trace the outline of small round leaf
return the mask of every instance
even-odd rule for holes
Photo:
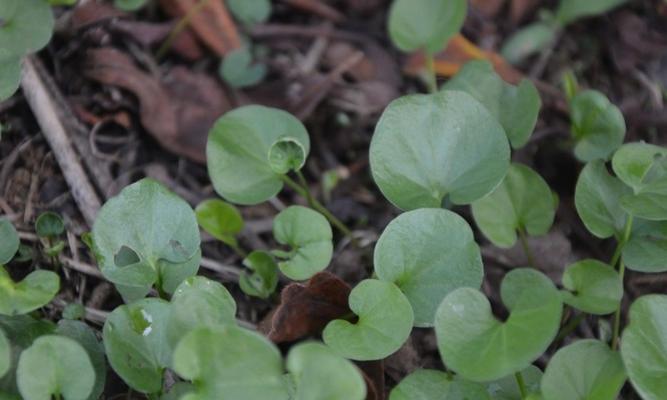
[[[324,270],[331,260],[333,254],[332,233],[331,226],[325,217],[318,212],[302,206],[291,206],[280,212],[275,218],[273,225],[273,234],[278,243],[290,246],[291,251],[286,254],[286,260],[278,263],[279,268],[288,277],[294,280],[303,280],[308,279],[318,272]]]
[[[104,348],[98,339],[96,333],[86,324],[80,321],[70,320],[60,320],[56,331],[58,334],[69,338],[79,343],[84,349],[88,355],[93,367],[95,374],[95,384],[87,400],[98,400],[103,392],[106,380],[107,367]]]
[[[494,317],[488,300],[480,291],[470,288],[459,288],[448,295],[443,301],[436,314],[435,326],[439,350],[445,364],[464,378],[475,381],[487,381],[498,379],[524,369],[545,351],[558,332],[562,310],[562,302],[558,291],[549,278],[536,270],[528,269],[515,269],[506,275],[501,286],[501,297],[510,314],[505,322],[501,322]]]
[[[190,332],[180,341],[173,354],[173,370],[183,378],[197,383],[194,390],[191,394],[185,396],[182,400],[233,399],[276,400],[287,400],[288,396],[283,377],[282,358],[278,349],[264,337],[259,334],[231,325],[212,327],[200,327]]]
[[[3,218],[0,218],[0,266],[9,263],[19,249],[20,241],[17,232],[11,222]]]
[[[0,45],[0,59],[12,56],[20,57],[26,54],[37,51],[44,47],[49,41],[53,32],[54,20],[50,6],[44,0],[0,0]]]
[[[250,296],[254,296],[265,299],[275,292],[278,282],[278,266],[273,258],[269,253],[262,251],[253,251],[243,260],[243,264],[248,268],[254,272],[250,275],[244,271],[239,278],[239,285],[242,291]]]
[[[448,41],[459,32],[463,24],[467,11],[467,1],[463,0],[393,0],[388,19],[388,26],[389,34],[394,44],[400,49],[406,52],[423,49],[429,53],[433,54],[443,49]]]
[[[518,384],[516,374],[512,374],[500,379],[490,382],[486,384],[487,390],[492,400],[524,400]],[[530,364],[527,368],[523,369],[520,373],[523,380],[526,391],[529,395],[537,396],[540,392],[540,385],[543,374],[539,368]],[[526,396],[525,400],[529,400],[531,398]]]
[[[602,315],[614,312],[618,307],[623,295],[623,284],[616,270],[607,264],[591,259],[577,262],[567,267],[562,278],[563,285],[568,291],[563,291],[563,298],[565,303],[575,308],[588,313]]]
[[[245,46],[231,51],[225,56],[220,65],[219,69],[219,73],[223,80],[232,87],[237,88],[241,88],[253,86],[261,82],[267,74],[267,69],[266,65],[258,63],[253,63],[253,58],[251,50]],[[243,0],[242,1],[247,2],[250,0]]]
[[[624,330],[621,343],[621,355],[630,381],[643,400],[662,400],[667,392],[667,334],[667,295],[647,295],[639,298],[632,305],[629,312],[630,323]]]
[[[655,273],[667,271],[667,222],[663,221],[647,221],[635,219],[629,241],[625,245],[622,252],[623,260],[629,269],[642,272]]]
[[[237,208],[231,204],[218,199],[210,199],[202,202],[196,207],[195,212],[197,220],[202,229],[217,239],[231,246],[237,246],[236,235],[242,231],[244,226],[244,222],[241,214]]]
[[[624,144],[614,155],[612,159],[612,167],[617,177],[627,185],[631,187],[636,194],[640,193],[645,189],[656,183],[663,183],[667,174],[667,149],[662,147],[642,142]]]
[[[490,194],[472,204],[472,210],[473,216],[479,228],[489,240],[499,247],[511,247],[516,243],[518,230],[525,230],[529,235],[536,236],[546,234],[552,225],[557,204],[548,185],[539,174],[528,167],[517,163],[513,163],[501,184]]]
[[[47,335],[36,339],[32,345],[21,353],[17,369],[17,384],[22,397],[26,400],[44,400],[51,399],[53,395],[68,400],[87,400],[92,391],[95,381],[95,373],[89,357],[84,348],[77,342],[67,337],[52,335]]]
[[[395,283],[407,297],[413,308],[415,326],[432,327],[436,310],[444,297],[453,290],[460,287],[480,288],[483,276],[483,266],[479,248],[475,242],[472,230],[464,219],[451,211],[440,209],[418,209],[401,214],[388,225],[380,237],[375,248],[374,259],[375,270],[379,279]]]
[[[574,152],[576,157],[583,162],[587,162],[599,159],[606,160],[622,145],[626,129],[625,122],[622,114],[618,108],[608,100],[606,96],[600,92],[593,90],[588,90],[577,93],[572,99],[570,105],[571,131],[576,141]]]
[[[620,354],[611,350],[608,345],[598,340],[587,339],[578,341],[559,350],[550,361],[546,369],[541,383],[542,393],[544,400],[615,400],[624,384],[626,379],[626,374]]]
[[[264,22],[269,18],[272,8],[270,0],[226,0],[226,3],[233,15],[243,24],[250,25]]]
[[[390,393],[389,400],[463,400],[467,399],[484,400],[489,400],[490,398],[481,384],[464,380],[457,377],[451,379],[446,373],[436,370],[420,369],[413,372],[402,380]]]
[[[57,213],[51,212],[43,212],[37,219],[35,223],[35,229],[38,236],[46,238],[54,238],[64,233],[65,229],[64,223],[61,217]]]
[[[355,360],[372,360],[383,359],[395,352],[404,344],[410,334],[414,320],[413,312],[410,303],[397,286],[392,283],[373,279],[368,279],[359,283],[351,292],[349,298],[349,307],[358,316],[358,320],[355,324],[345,320],[335,320],[330,322],[323,331],[323,341],[335,351],[344,357]]]
[[[443,91],[432,95],[415,95],[405,96],[393,101],[385,110],[376,127],[370,146],[370,162],[373,178],[386,198],[399,208],[406,210],[441,206],[445,198],[455,204],[468,204],[486,195],[498,185],[505,175],[509,166],[509,145],[502,127],[484,106],[467,93],[456,91]]]
[[[364,400],[366,396],[366,383],[356,366],[349,361],[335,353],[325,345],[315,342],[309,342],[297,345],[291,349],[287,358],[286,367],[290,373],[296,387],[296,395],[292,398],[296,400]]]
[[[19,282],[15,283],[4,268],[0,266],[0,314],[9,315],[14,315],[25,314],[35,310],[47,304],[55,297],[60,287],[60,277],[55,272],[44,270],[37,270],[32,272]]]
[[[229,201],[240,204],[257,204],[265,201],[277,194],[284,187],[280,174],[274,172],[269,161],[269,150],[277,140],[289,138],[299,142],[303,148],[306,157],[311,149],[308,134],[302,123],[289,113],[277,109],[254,105],[239,108],[227,113],[218,120],[210,132],[207,147],[207,157],[209,174],[217,193]]]

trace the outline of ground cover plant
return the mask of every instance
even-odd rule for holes
[[[244,104],[217,115],[206,135],[204,179],[211,184],[206,196],[192,197],[155,177],[136,179],[129,173],[123,186],[96,211],[96,218],[75,234],[73,218],[51,211],[13,215],[6,200],[0,199],[0,286],[0,398],[33,400],[158,399],[344,400],[385,399],[563,400],[666,399],[667,387],[667,295],[663,287],[647,294],[628,291],[628,275],[652,276],[667,272],[667,149],[660,141],[628,140],[625,114],[601,91],[583,88],[570,70],[563,75],[560,110],[568,118],[566,133],[557,146],[578,165],[576,181],[565,200],[525,158],[545,102],[535,79],[505,77],[496,58],[477,57],[461,64],[445,83],[438,80],[441,51],[457,42],[470,6],[466,0],[393,0],[386,13],[387,38],[398,50],[421,55],[423,87],[386,102],[364,149],[370,179],[377,194],[372,200],[392,205],[377,235],[369,234],[326,201],[344,174],[333,169],[322,175],[321,191],[314,191],[308,167],[322,148],[322,132],[310,129],[297,114],[270,105]],[[19,87],[21,60],[46,45],[54,28],[51,6],[62,2],[0,0],[0,98],[8,97]],[[554,232],[564,200],[589,240],[608,244],[594,255],[561,258],[559,269],[547,269],[536,241]],[[220,62],[220,78],[234,88],[253,87],[269,76],[266,65],[253,63],[255,44],[247,37]],[[249,0],[221,2],[251,36],[262,28],[276,3]],[[623,2],[597,1],[586,5],[562,0],[549,28],[553,36],[579,18],[599,14]],[[154,57],[158,60],[174,47],[207,2],[192,2],[170,28]],[[70,287],[75,271],[100,280],[113,306],[106,312],[83,304],[87,278]],[[391,374],[391,359],[403,357],[419,339],[432,342],[431,361],[416,360],[403,373]],[[275,207],[264,221],[263,238],[248,235],[250,210]],[[150,13],[151,1],[116,1],[105,11],[117,19],[117,9]],[[351,280],[331,273],[349,248],[366,256],[343,261],[355,274]],[[490,253],[514,248],[519,257],[491,270]],[[205,257],[210,247],[215,247],[243,268]],[[243,319],[249,309],[265,313],[258,325]],[[306,9],[333,18],[332,9],[307,3]],[[576,333],[588,320],[597,324],[586,336]],[[532,26],[516,34],[535,39]],[[504,46],[518,46],[514,35]],[[79,260],[89,256],[96,268]],[[351,124],[338,114],[338,125]],[[111,135],[106,144],[119,143]]]

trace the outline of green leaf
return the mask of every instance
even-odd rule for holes
[[[245,46],[238,49],[230,51],[223,59],[219,68],[219,73],[223,80],[233,88],[241,88],[253,86],[261,82],[267,74],[267,69],[266,65],[258,63],[253,63],[253,57],[249,48]],[[245,2],[250,0],[241,0]]]
[[[540,175],[528,167],[517,163],[512,163],[505,178],[493,192],[472,204],[472,212],[477,225],[487,238],[497,246],[506,248],[515,245],[517,238],[517,231],[523,230],[532,236],[536,236],[546,234],[552,226],[557,205],[550,188]]]
[[[286,260],[278,263],[279,268],[288,277],[294,280],[303,280],[308,279],[318,272],[324,270],[331,260],[333,253],[332,232],[331,227],[325,217],[318,212],[302,206],[291,206],[280,212],[275,218],[273,225],[273,233],[277,242],[290,247],[290,251]]]
[[[634,193],[638,194],[654,185],[664,183],[667,178],[667,149],[662,147],[642,142],[635,142],[623,145],[614,155],[612,159],[612,167],[617,177],[627,185],[633,188]]]
[[[292,399],[297,400],[327,400],[331,399],[362,400],[366,399],[366,383],[356,366],[344,358],[336,354],[329,348],[321,343],[313,342],[307,342],[296,345],[291,349],[287,358],[286,367],[296,385],[296,394]]]
[[[536,124],[541,104],[539,93],[532,82],[525,78],[516,86],[505,82],[495,71],[491,63],[487,61],[475,60],[466,63],[460,71],[442,87],[446,90],[458,90],[468,93],[485,106],[488,111],[500,122],[513,148],[523,147],[528,141]]]
[[[0,377],[3,377],[9,370],[11,366],[12,362],[12,347],[7,337],[2,329],[0,329]]]
[[[140,9],[144,7],[149,0],[114,0],[114,6],[119,9],[125,11],[135,11]]]
[[[370,146],[370,164],[374,180],[387,199],[403,210],[433,207],[440,207],[445,199],[455,204],[468,204],[486,195],[498,185],[505,175],[509,166],[509,145],[502,127],[483,105],[466,93],[455,91],[444,91],[431,95],[408,95],[393,101],[385,110],[376,127]]]
[[[229,112],[220,118],[210,132],[207,147],[207,157],[209,174],[217,193],[229,201],[240,204],[257,204],[265,201],[277,194],[283,187],[282,176],[273,171],[269,159],[269,150],[277,140],[289,138],[299,142],[307,155],[310,149],[309,135],[302,123],[289,113],[277,109],[254,105],[239,108]]]
[[[401,347],[410,335],[414,320],[413,312],[410,303],[397,286],[392,283],[373,279],[366,279],[358,284],[351,292],[349,296],[349,307],[359,317],[355,323],[339,319],[331,321],[325,328],[323,332],[323,341],[340,355],[353,360],[374,360],[383,359],[395,352]]]
[[[265,299],[275,292],[278,282],[278,266],[273,258],[269,253],[262,251],[252,251],[243,261],[243,265],[254,272],[250,275],[244,271],[239,278],[239,285],[242,291],[248,295]]]
[[[627,0],[589,0],[585,1],[577,0],[561,0],[558,8],[556,12],[556,18],[561,24],[566,25],[580,18],[599,15],[603,14],[624,3]]]
[[[53,335],[39,337],[27,350],[23,351],[20,357],[17,370],[17,382],[20,393],[25,400],[43,400],[50,399],[54,396],[68,400],[87,400],[92,391],[95,381],[95,373],[88,355],[83,347],[75,341],[66,337]]]
[[[3,218],[0,218],[0,238],[3,238],[0,242],[0,266],[9,263],[18,250],[20,243],[18,234],[11,222]]]
[[[545,351],[558,332],[562,309],[562,305],[559,293],[549,278],[534,269],[514,269],[506,275],[501,286],[501,299],[511,314],[503,323],[494,317],[488,300],[480,291],[470,288],[460,288],[447,295],[436,314],[435,326],[439,350],[445,364],[464,378],[475,381],[486,381],[498,379],[526,368]]]
[[[68,303],[63,310],[62,315],[63,319],[72,320],[79,320],[84,318],[86,313],[85,307],[78,303]]]
[[[618,307],[623,296],[623,284],[616,270],[609,265],[595,260],[590,259],[577,262],[567,267],[562,278],[563,285],[567,291],[563,291],[563,299],[565,303],[579,310],[592,314],[604,315],[614,312]]]
[[[43,0],[0,0],[0,46],[0,59],[6,59],[13,56],[18,57],[40,50],[49,42],[54,28],[54,19],[49,4]]]
[[[379,279],[392,282],[405,294],[412,306],[414,313],[414,325],[421,327],[432,327],[436,310],[444,297],[456,288],[465,287],[480,288],[483,276],[483,266],[479,248],[475,242],[472,230],[464,219],[451,211],[440,209],[418,209],[401,214],[386,227],[375,247],[374,259],[375,271]]]
[[[546,21],[539,21],[531,24],[519,30],[511,35],[504,43],[501,49],[501,55],[512,64],[518,64],[530,56],[549,46],[553,40],[555,40],[559,27]]]
[[[597,340],[587,339],[578,341],[559,350],[550,361],[543,376],[541,387],[544,400],[615,400],[624,384],[626,379],[626,374],[620,354],[611,350],[606,344]]]
[[[168,331],[168,322],[170,311],[169,303],[163,300],[155,298],[146,298],[127,305],[118,306],[108,317],[103,327],[103,340],[109,362],[113,369],[129,386],[138,391],[146,393],[158,392],[162,387],[162,380],[163,370],[170,366],[171,354],[171,347],[167,339]]]
[[[184,399],[186,395],[194,391],[194,387],[192,384],[184,382],[178,382],[172,386],[168,393],[159,398],[162,400],[179,400]]]
[[[388,30],[392,41],[398,48],[406,52],[411,52],[416,50],[423,49],[427,52],[433,54],[443,49],[448,41],[459,32],[465,19],[467,11],[467,0],[394,0],[390,9],[388,20]]]
[[[226,4],[236,19],[237,19],[242,23],[246,25],[252,25],[264,22],[268,19],[271,13],[272,7],[270,0],[226,0]]]
[[[171,310],[168,322],[167,336],[171,345],[175,347],[179,340],[190,331],[198,327],[226,324],[236,324],[236,304],[232,296],[223,285],[202,276],[195,276],[187,279],[177,288],[171,300]]]
[[[0,314],[11,315],[25,314],[35,310],[49,303],[58,292],[60,285],[60,277],[52,271],[38,270],[32,272],[19,282],[15,283],[4,268],[0,266]]]
[[[3,101],[11,97],[18,89],[20,85],[21,73],[21,57],[13,55],[9,56],[3,56],[2,50],[0,48],[0,101]],[[3,128],[0,128],[0,138],[2,132]]]
[[[500,379],[487,383],[486,387],[491,399],[496,400],[524,400],[518,384],[516,374],[512,374]],[[520,372],[526,391],[530,395],[538,395],[540,392],[540,384],[543,374],[539,368],[533,365],[528,366]],[[525,400],[531,399],[527,396]]]
[[[54,238],[64,233],[65,229],[64,223],[61,217],[57,213],[51,212],[45,212],[40,214],[35,223],[35,227],[37,235],[44,238]]]
[[[190,332],[180,341],[174,352],[173,359],[173,370],[183,378],[195,382],[195,391],[182,400],[236,399],[271,400],[288,400],[287,390],[283,380],[282,359],[279,350],[262,335],[231,325],[214,327],[201,327]]]
[[[638,219],[635,219],[629,241],[625,245],[622,252],[623,260],[626,264],[628,268],[636,271],[654,273],[667,271],[667,222],[646,221]]]
[[[662,400],[667,392],[667,335],[667,295],[647,295],[639,298],[631,305],[629,313],[630,323],[624,330],[621,343],[621,355],[631,383],[643,400]]]
[[[291,171],[298,171],[304,166],[306,157],[305,149],[303,147],[299,142],[291,138],[278,139],[269,149],[269,162],[273,171],[279,174],[286,174]]]
[[[418,369],[407,376],[396,386],[392,390],[388,400],[465,400],[469,399],[482,400],[488,400],[490,399],[483,386],[477,383],[466,381],[461,379],[448,377],[446,373],[436,370],[422,369]]]
[[[233,247],[238,245],[236,237],[243,229],[244,223],[242,216],[238,209],[233,205],[218,199],[210,199],[202,202],[196,207],[195,211],[197,220],[202,229],[217,239]]]
[[[576,157],[583,162],[587,162],[599,159],[606,160],[622,145],[626,129],[624,118],[619,109],[607,99],[603,93],[593,90],[586,90],[576,94],[570,102],[571,131],[576,141],[574,152]]]
[[[111,199],[102,207],[93,226],[94,250],[102,272],[108,280],[116,284],[126,301],[136,300],[146,295],[154,283],[159,283],[159,289],[171,294],[183,280],[196,274],[201,256],[200,249],[200,237],[195,213],[187,203],[155,180],[143,179],[124,188],[119,195]]]
[[[104,390],[107,371],[104,347],[97,338],[96,333],[87,325],[81,321],[69,320],[60,320],[56,331],[58,334],[69,338],[79,343],[85,350],[93,366],[95,374],[95,383],[90,395],[88,396],[88,400],[98,400]]]
[[[663,221],[667,220],[667,180],[659,186],[653,186],[644,190],[640,193],[636,195],[629,195],[621,199],[621,205],[623,209],[632,215],[637,217],[655,221]]]
[[[627,213],[620,207],[620,199],[624,196],[631,193],[630,189],[617,178],[610,175],[607,170],[603,161],[597,160],[587,164],[582,171],[577,181],[575,193],[575,205],[578,213],[587,229],[595,236],[601,238],[607,238],[613,236],[621,237],[626,223]]]

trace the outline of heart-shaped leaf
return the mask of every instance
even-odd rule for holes
[[[171,294],[183,280],[196,274],[201,256],[200,249],[200,237],[195,213],[187,203],[155,180],[143,179],[123,189],[119,195],[109,200],[101,209],[92,229],[94,248],[102,272],[108,280],[116,284],[126,301],[136,300],[146,295],[154,283],[160,283],[158,289]]]
[[[619,109],[609,101],[605,95],[595,90],[586,90],[576,94],[570,101],[571,132],[576,142],[574,152],[576,157],[582,161],[587,162],[599,159],[606,160],[622,145],[626,129],[624,118]]]
[[[621,354],[630,381],[643,400],[662,400],[667,392],[667,334],[667,295],[647,295],[639,298],[631,305],[629,313],[630,323],[624,330],[621,343]]]
[[[283,379],[282,358],[278,349],[264,337],[259,334],[231,325],[198,328],[188,333],[179,343],[174,352],[173,359],[173,370],[183,378],[196,382],[194,393],[184,396],[183,400],[236,399],[271,400],[288,400],[288,394]]]
[[[500,122],[513,148],[520,148],[527,143],[536,123],[541,105],[541,101],[538,91],[530,80],[524,79],[516,86],[505,82],[495,71],[491,63],[487,61],[475,60],[466,63],[460,71],[442,87],[446,90],[458,90],[468,93],[485,106],[488,111]]]
[[[339,319],[330,322],[323,331],[323,341],[341,355],[349,359],[365,361],[383,359],[395,352],[402,346],[407,339],[412,329],[414,318],[412,308],[409,301],[396,285],[392,283],[373,279],[366,279],[358,284],[351,292],[349,298],[349,307],[359,317],[355,323]]]
[[[51,37],[54,26],[54,20],[49,4],[42,0],[0,0],[0,44],[1,58],[13,56],[20,57],[24,55],[41,49],[47,44]]]
[[[146,393],[158,392],[162,387],[163,370],[170,365],[171,353],[172,349],[167,339],[170,308],[169,303],[163,300],[154,298],[146,298],[127,305],[118,306],[108,317],[103,327],[103,340],[109,362],[113,369],[129,386],[138,391]]]
[[[567,291],[563,291],[563,299],[565,303],[575,308],[588,313],[602,315],[614,312],[618,307],[623,295],[623,287],[622,282],[616,270],[609,265],[596,260],[589,259],[577,262],[567,267],[562,278],[562,282]]]
[[[656,184],[664,183],[667,178],[667,149],[662,147],[642,142],[636,142],[634,143],[628,143],[619,148],[614,155],[612,159],[612,167],[617,177],[622,181],[633,189],[636,195]]]
[[[332,232],[330,224],[325,217],[316,211],[302,206],[290,206],[279,213],[275,218],[273,224],[273,233],[277,242],[290,247],[290,252],[276,251],[276,255],[286,260],[278,262],[279,269],[288,277],[294,280],[304,280],[325,269],[331,260],[333,253]]]
[[[275,292],[278,281],[278,266],[273,258],[269,253],[262,251],[252,251],[243,261],[244,266],[253,271],[251,275],[244,271],[239,278],[239,286],[243,292],[249,295],[265,299]]]
[[[294,400],[326,400],[330,399],[361,400],[366,399],[366,384],[357,367],[349,361],[335,353],[325,345],[315,342],[308,342],[297,345],[291,349],[287,358],[286,367],[296,387],[296,393],[293,397]]]
[[[253,86],[257,84],[263,80],[267,73],[267,68],[265,64],[253,63],[253,57],[249,48],[245,46],[238,49],[230,51],[224,58],[220,65],[219,72],[224,81],[228,83],[231,87],[237,88],[241,88]],[[250,0],[242,0],[247,3]]]
[[[546,369],[541,384],[543,400],[615,400],[624,384],[626,379],[626,374],[620,354],[611,350],[606,343],[596,340],[584,339],[562,348],[552,357]]]
[[[539,174],[528,167],[517,163],[512,163],[504,179],[498,187],[488,195],[472,204],[472,210],[473,216],[478,226],[485,236],[497,246],[506,248],[515,245],[517,238],[517,231],[522,230],[533,236],[546,234],[553,223],[557,204],[548,185]]]
[[[524,400],[517,378],[517,374],[512,374],[500,379],[487,383],[486,388],[492,400]],[[522,381],[526,391],[529,396],[538,396],[540,393],[540,385],[543,374],[541,370],[533,365],[531,365],[520,371]],[[530,400],[530,397],[526,397],[525,400]]]
[[[11,366],[12,362],[12,351],[11,344],[7,338],[7,337],[2,329],[0,329],[0,378],[4,376],[9,370]]]
[[[271,14],[272,6],[270,0],[227,0],[226,3],[233,15],[241,22],[246,25],[250,25],[265,22]]]
[[[80,344],[84,349],[89,357],[95,373],[95,382],[92,390],[87,400],[98,400],[103,392],[105,384],[107,371],[107,367],[104,347],[97,338],[96,333],[87,325],[81,321],[69,320],[64,319],[58,322],[56,333],[69,338]]]
[[[19,249],[20,241],[17,232],[11,222],[3,218],[0,218],[0,238],[3,238],[0,242],[0,266],[9,263]]]
[[[509,166],[509,145],[502,127],[484,106],[467,93],[456,91],[443,91],[432,95],[415,95],[405,96],[393,101],[385,110],[375,129],[370,148],[370,162],[373,178],[386,198],[402,210],[433,207],[440,207],[445,199],[455,204],[468,204],[484,196],[493,190],[504,177]]]
[[[41,400],[61,397],[66,400],[87,400],[92,391],[95,383],[95,373],[88,355],[83,347],[75,341],[67,337],[54,335],[47,335],[36,339],[32,345],[21,353],[17,369],[17,384],[22,397],[26,400]]]
[[[667,222],[663,221],[647,221],[636,219],[632,227],[630,238],[623,248],[623,259],[628,268],[636,271],[654,273],[667,271]]]
[[[600,238],[607,238],[615,235],[621,238],[628,214],[621,208],[620,203],[621,198],[632,193],[631,189],[617,178],[610,175],[607,170],[603,161],[597,160],[587,164],[582,171],[577,181],[575,193],[575,206],[580,217],[589,231],[594,235]]]
[[[418,209],[401,214],[386,227],[375,247],[374,260],[375,270],[379,279],[395,283],[407,297],[413,307],[415,327],[432,327],[435,312],[444,297],[453,290],[460,287],[471,287],[477,289],[481,286],[483,275],[483,266],[479,248],[475,242],[472,230],[464,219],[451,211],[440,209]]]
[[[423,369],[418,369],[403,379],[390,393],[389,400],[463,400],[467,399],[484,400],[490,399],[483,385],[477,383],[464,380],[457,377],[452,378],[442,371]]]
[[[4,268],[0,266],[0,314],[11,315],[25,314],[44,306],[49,303],[58,292],[60,285],[60,277],[52,271],[42,270],[37,270],[32,272],[19,282],[15,283]]]
[[[309,154],[310,144],[307,131],[299,120],[285,111],[256,105],[249,105],[230,111],[218,120],[210,132],[207,147],[208,170],[216,192],[229,201],[240,204],[257,204],[267,200],[277,194],[283,187],[282,175],[275,172],[271,167],[269,159],[269,151],[276,141],[289,138],[298,142],[302,147],[306,156]]]
[[[467,11],[467,1],[463,0],[394,0],[389,13],[388,22],[388,30],[393,43],[400,49],[406,52],[411,52],[422,48],[429,53],[433,54],[443,49],[448,41],[459,32],[463,24]]]
[[[435,326],[440,353],[445,364],[464,378],[475,381],[487,381],[498,379],[524,369],[544,352],[556,335],[559,328],[562,309],[560,294],[549,278],[536,270],[528,269],[515,269],[506,275],[501,286],[501,299],[511,314],[503,323],[494,317],[488,300],[480,291],[469,288],[459,288],[448,295],[443,301],[436,314]]]
[[[197,220],[202,229],[217,239],[233,247],[239,246],[235,236],[242,231],[244,226],[244,221],[238,209],[233,205],[218,199],[210,199],[202,202],[196,207],[195,212]]]
[[[179,340],[190,331],[198,327],[227,324],[236,324],[236,304],[232,296],[223,285],[202,276],[195,276],[187,279],[177,288],[171,300],[171,309],[167,327],[167,336],[171,345],[175,347]]]
[[[0,101],[7,99],[13,95],[18,89],[20,85],[21,71],[21,57],[13,55],[3,55],[3,50],[0,48]],[[0,130],[0,137],[1,135],[1,129]]]

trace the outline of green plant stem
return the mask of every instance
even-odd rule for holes
[[[568,321],[561,329],[554,341],[554,343],[559,342],[565,338],[573,331],[578,327],[585,317],[585,313],[581,313],[576,316]]]
[[[177,24],[171,31],[163,43],[157,51],[155,57],[158,61],[165,56],[167,52],[171,47],[179,34],[188,27],[192,19],[208,2],[208,0],[199,0],[199,2],[195,5],[181,18]]]
[[[515,377],[520,393],[522,399],[525,399],[527,395],[527,392],[524,380],[520,371],[515,373]]]
[[[612,259],[612,267],[615,267],[616,262],[620,259],[619,266],[619,277],[624,287],[625,264],[620,255],[623,248],[628,241],[630,237],[633,221],[633,216],[629,216],[625,225],[623,236],[619,242],[613,258]],[[621,318],[622,298],[614,314],[613,329],[613,333],[611,345],[611,348],[614,352],[618,348],[620,329]]]
[[[525,230],[522,227],[518,229],[519,238],[525,254],[530,267],[537,269],[537,265],[535,262],[535,258],[530,248]]]
[[[299,183],[305,190],[306,199],[311,208],[314,208],[315,200],[311,193],[308,189],[308,185],[304,175],[303,174],[303,173],[299,170],[295,172],[295,173],[298,179]]]
[[[233,244],[227,243],[227,244],[237,255],[243,259],[244,259],[249,255],[237,244],[239,243]]]
[[[425,62],[427,71],[427,75],[426,77],[427,81],[427,85],[429,93],[435,93],[438,91],[437,82],[437,78],[435,70],[435,64],[434,55],[427,51],[425,53]]]

